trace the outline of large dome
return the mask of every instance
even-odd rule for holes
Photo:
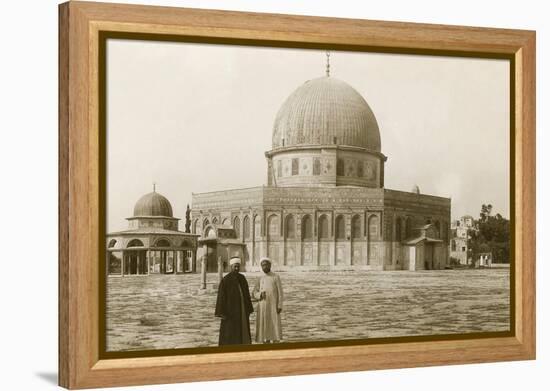
[[[274,148],[298,145],[319,145],[334,144],[360,147],[379,152],[381,151],[380,133],[376,119],[371,109],[363,97],[352,87],[348,84],[332,77],[320,77],[306,82],[292,93],[286,100],[278,112],[274,123],[272,144]]]
[[[168,199],[158,193],[154,191],[143,196],[139,199],[135,205],[134,210],[134,217],[156,216],[163,217],[173,217],[172,207]]]

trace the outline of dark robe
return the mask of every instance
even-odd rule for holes
[[[244,275],[237,272],[229,272],[222,280],[219,286],[215,312],[215,316],[222,318],[220,328],[219,341],[219,345],[244,344],[251,344],[249,317],[253,310],[248,284]]]

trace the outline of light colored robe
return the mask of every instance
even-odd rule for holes
[[[277,274],[270,272],[261,277],[256,283],[252,294],[255,299],[260,300],[257,306],[256,327],[256,342],[261,343],[268,341],[282,341],[282,333],[281,316],[277,313],[277,309],[283,309],[283,290],[280,278]],[[266,292],[266,299],[260,301],[261,292]]]

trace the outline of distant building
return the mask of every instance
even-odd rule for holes
[[[469,241],[469,230],[476,230],[474,217],[466,215],[457,220],[452,221],[451,226],[450,253],[450,257],[456,259],[460,265],[468,265],[470,262],[469,257],[473,256],[473,254],[469,254],[468,239]]]
[[[364,98],[349,84],[328,76],[306,82],[292,93],[281,107],[275,119],[272,135],[272,150],[265,152],[267,164],[267,186],[192,194],[192,232],[200,235],[200,254],[206,255],[208,271],[215,271],[220,260],[224,262],[233,255],[242,256],[245,270],[258,270],[261,256],[272,258],[274,270],[340,270],[344,269],[385,270],[408,270],[441,269],[448,265],[451,199],[421,194],[417,185],[411,193],[384,188],[384,165],[387,158],[381,151],[380,131],[374,114]],[[414,175],[414,165],[411,161],[410,177]]]
[[[155,191],[141,197],[135,205],[133,216],[127,218],[129,225],[128,230],[107,234],[107,274],[112,275],[139,275],[184,273],[196,271],[196,255],[198,235],[178,231],[179,218],[173,217],[172,206],[166,198]]]

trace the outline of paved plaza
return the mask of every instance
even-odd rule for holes
[[[284,288],[285,298],[282,320],[285,342],[387,337],[497,331],[507,331],[509,327],[509,269],[468,270],[349,272],[292,272],[280,273]],[[216,293],[197,294],[200,274],[179,275],[164,275],[109,277],[107,283],[107,351],[114,351],[217,346],[219,321],[214,315]],[[251,287],[259,277],[260,273],[245,273]],[[215,283],[217,274],[208,274],[209,283]],[[255,314],[251,315],[252,336],[254,337]]]

